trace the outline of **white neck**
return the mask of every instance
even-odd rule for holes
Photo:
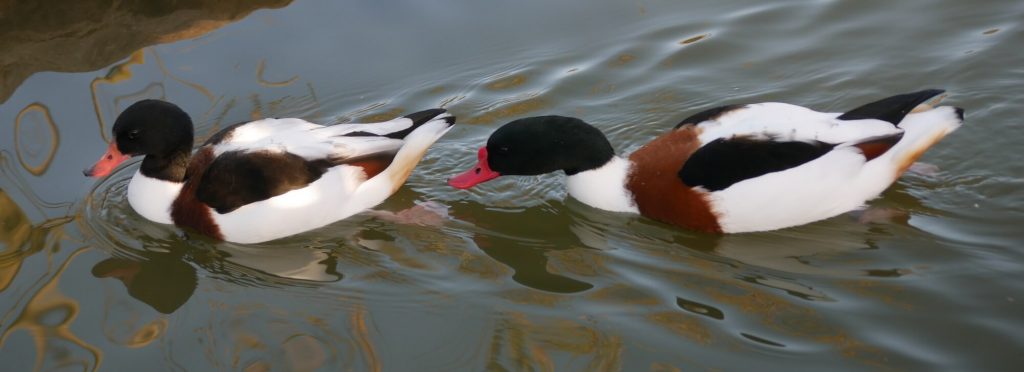
[[[167,224],[172,224],[170,209],[173,202],[181,190],[183,183],[166,181],[146,176],[137,170],[129,184],[127,193],[129,203],[137,213],[152,221]]]
[[[593,207],[609,211],[639,213],[632,194],[626,189],[625,185],[631,166],[630,162],[622,158],[615,156],[607,163],[599,168],[578,173],[566,178],[566,184],[569,195],[582,202]]]

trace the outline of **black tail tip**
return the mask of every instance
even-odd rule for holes
[[[963,121],[964,119],[964,109],[959,107],[954,107],[955,111],[959,119],[959,120]]]
[[[454,115],[450,115],[446,117],[443,120],[450,126],[454,125],[456,121],[456,117]]]
[[[926,89],[920,91],[892,96],[860,106],[841,115],[836,119],[847,120],[875,119],[889,122],[896,126],[917,106],[945,92],[945,90],[939,89]]]
[[[430,109],[416,112],[403,117],[410,119],[414,122],[414,126],[417,126],[427,122],[444,113],[448,111],[441,108],[433,108],[435,109]]]

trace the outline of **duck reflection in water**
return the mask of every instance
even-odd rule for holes
[[[455,204],[452,213],[459,221],[472,224],[465,229],[474,232],[469,241],[489,257],[509,267],[513,271],[511,279],[524,286],[541,291],[566,294],[583,292],[592,289],[594,285],[580,279],[599,268],[589,266],[596,264],[572,259],[585,256],[578,251],[594,248],[574,234],[565,233],[576,221],[570,214],[563,213],[564,209],[560,201],[548,201],[542,204],[523,208],[480,208],[472,204]]]
[[[129,295],[147,304],[160,313],[169,314],[181,307],[193,294],[197,284],[197,277],[196,270],[190,265],[174,255],[170,254],[148,252],[139,260],[115,257],[102,260],[92,268],[92,275],[98,278],[116,278],[123,283]]]
[[[92,268],[93,276],[99,278],[115,278],[122,282],[130,296],[151,306],[154,310],[166,314],[173,313],[187,302],[197,287],[197,266],[219,278],[237,283],[260,286],[306,286],[340,281],[345,277],[339,270],[339,262],[351,259],[343,251],[358,247],[372,251],[383,242],[394,239],[389,236],[380,237],[372,227],[349,229],[337,243],[311,243],[316,237],[300,236],[265,246],[214,242],[202,237],[179,239],[184,234],[164,239],[156,238],[162,230],[152,230],[138,242],[141,248],[121,242],[110,242],[114,247],[109,250],[117,256],[102,260]],[[393,224],[441,226],[448,218],[446,206],[433,202],[423,202],[397,212],[374,210],[348,223],[353,227],[366,225],[367,220],[374,219]]]
[[[147,304],[160,313],[169,314],[183,306],[193,294],[198,282],[196,265],[219,277],[224,277],[228,280],[253,285],[305,285],[339,281],[344,277],[337,269],[337,259],[330,250],[313,248],[297,248],[269,249],[224,244],[215,248],[209,247],[186,248],[178,247],[167,252],[131,249],[131,255],[138,257],[112,257],[101,261],[92,268],[92,276],[99,278],[115,278],[122,282],[130,296]]]

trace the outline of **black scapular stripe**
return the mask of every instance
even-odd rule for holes
[[[733,137],[729,139],[719,138],[696,150],[685,163],[678,174],[683,183],[691,187],[702,187],[710,191],[722,190],[738,182],[770,173],[784,170],[801,165],[817,158],[832,150],[834,145],[818,141],[809,142],[791,141],[782,142],[746,137]]]
[[[921,91],[893,96],[869,103],[849,111],[838,117],[838,119],[845,120],[876,119],[886,121],[895,125],[899,124],[907,114],[920,104],[944,92],[944,90],[938,89],[927,89]]]

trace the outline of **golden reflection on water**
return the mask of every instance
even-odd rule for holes
[[[590,326],[569,320],[555,320],[533,321],[525,314],[518,312],[509,312],[503,314],[491,335],[491,342],[487,351],[488,369],[537,370],[552,371],[556,370],[552,357],[552,353],[568,353],[574,358],[589,357],[585,370],[592,371],[608,371],[621,369],[621,361],[625,346],[620,336],[604,334]],[[515,364],[511,366],[502,365],[503,359]]]
[[[15,119],[14,132],[14,141],[15,151],[21,166],[35,176],[39,176],[45,173],[53,160],[60,143],[59,131],[51,116],[49,108],[40,103],[36,102],[27,106],[20,111]],[[37,129],[41,120],[49,134],[45,154],[37,164],[33,165],[28,163],[27,158],[40,158],[38,148],[43,147],[36,143],[32,143],[28,140],[40,140]],[[28,132],[30,137],[23,137],[22,131]],[[35,128],[22,128],[34,124]],[[26,120],[27,116],[34,120]],[[21,143],[24,141],[29,143]]]
[[[369,324],[368,313],[358,304],[353,306],[347,315],[349,322],[347,329],[339,332],[339,327],[320,317],[305,314],[301,311],[281,309],[258,303],[236,304],[213,302],[210,306],[213,317],[207,325],[194,330],[203,338],[202,350],[212,366],[249,371],[292,370],[300,371],[323,370],[353,370],[361,360],[364,364],[359,370],[381,371],[382,367],[374,345],[369,335],[374,326]]]
[[[18,205],[14,203],[3,189],[0,189],[0,241],[3,245],[3,249],[0,253],[0,293],[7,289],[16,276],[25,257],[35,252],[31,249],[26,252],[21,250],[32,237],[34,231],[32,225]]]
[[[520,75],[512,75],[501,78],[496,79],[490,83],[486,84],[486,88],[492,90],[498,91],[516,87],[520,86],[527,81],[527,77],[523,75],[519,74]]]
[[[24,260],[43,250],[49,245],[54,243],[51,235],[63,225],[71,221],[70,217],[53,218],[34,226],[20,206],[12,200],[5,190],[0,187],[0,243],[3,247],[0,251],[0,293],[5,292],[16,278]],[[7,162],[0,152],[0,175],[5,175]],[[30,200],[34,206],[42,208],[47,205],[30,195]]]
[[[195,90],[206,97],[212,103],[216,102],[216,98],[212,92],[207,88],[199,84],[182,79],[171,73],[164,63],[162,59],[156,51],[152,49],[152,53],[159,69],[164,75]]]
[[[355,340],[369,366],[370,371],[378,372],[381,371],[381,362],[373,345],[373,341],[370,337],[367,322],[367,311],[361,306],[356,306],[351,315],[350,320],[350,324],[354,332]]]
[[[471,124],[491,124],[505,119],[522,116],[549,106],[545,99],[534,96],[530,96],[520,100],[508,103],[492,109],[476,116],[470,117],[464,121],[459,121]]]
[[[278,82],[273,82],[269,81],[264,77],[264,73],[266,65],[266,58],[261,58],[258,63],[256,70],[256,77],[259,84],[268,87],[282,87],[290,85],[299,79],[299,75],[295,75],[285,80]]]
[[[88,248],[79,248],[65,256],[62,262],[54,262],[60,255],[60,244],[68,241],[63,228],[73,217],[58,217],[34,225],[23,210],[4,190],[0,190],[0,291],[6,298],[11,299],[11,308],[4,309],[0,321],[3,328],[0,338],[0,349],[12,335],[20,331],[26,331],[31,337],[36,350],[35,361],[36,369],[41,369],[48,360],[56,362],[58,366],[82,365],[82,369],[96,370],[102,362],[102,352],[99,348],[84,341],[72,332],[71,327],[80,311],[78,302],[60,291],[59,284],[64,273],[74,259]],[[38,272],[41,277],[34,279],[18,275],[25,261],[32,257],[45,259],[45,270]],[[29,190],[26,196],[31,204],[42,211],[52,206],[40,200]],[[62,342],[67,342],[84,350],[91,355],[91,360],[78,358]],[[0,152],[0,174],[6,178],[12,175],[5,157]],[[18,186],[21,179],[8,179]],[[21,286],[11,286],[20,279]],[[44,253],[44,257],[37,257],[36,253]]]
[[[404,108],[399,107],[395,107],[391,109],[383,112],[370,114],[359,119],[356,120],[359,122],[380,122],[390,120],[408,113]]]
[[[97,347],[84,341],[72,332],[70,328],[79,314],[79,305],[76,300],[64,295],[58,287],[62,275],[74,258],[89,248],[80,248],[70,254],[64,262],[36,293],[30,296],[15,319],[0,335],[0,348],[12,333],[19,330],[26,331],[33,339],[36,350],[35,366],[37,370],[42,368],[47,358],[53,358],[59,366],[79,365],[84,369],[95,371],[99,369],[103,359],[103,351]],[[61,340],[84,349],[92,356],[92,360],[81,360],[66,352],[66,346],[56,343]]]

